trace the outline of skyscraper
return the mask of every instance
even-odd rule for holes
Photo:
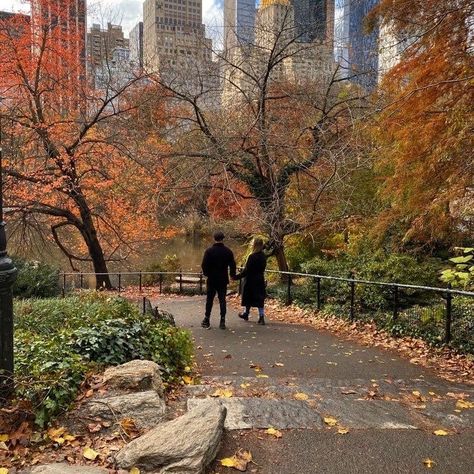
[[[372,31],[367,31],[365,20],[368,14],[379,2],[379,0],[346,0],[344,7],[345,30],[344,35],[347,41],[347,64],[350,70],[349,75],[353,76],[353,81],[370,90],[377,85],[379,65],[379,28],[375,27]]]
[[[302,42],[311,42],[315,41],[324,42],[331,42],[333,38],[334,22],[334,0],[291,0],[294,7],[295,24],[297,41]]]
[[[139,21],[135,26],[130,32],[129,37],[130,59],[131,63],[136,67],[143,68],[143,22]]]
[[[205,38],[205,27],[202,21],[202,0],[145,0],[143,7],[144,62],[145,67],[149,70],[161,71],[165,68],[187,63],[192,59],[198,61],[211,61],[212,40]]]
[[[109,60],[112,56],[112,51],[116,48],[128,48],[129,44],[129,40],[125,38],[121,26],[108,23],[107,25],[107,29],[102,29],[99,24],[93,24],[87,36],[87,45],[88,61],[91,67],[101,67],[104,61]]]
[[[255,19],[256,15],[255,0],[224,0],[224,47],[227,52],[234,47],[240,45],[252,44],[254,40]]]
[[[77,63],[78,67],[82,70],[79,74],[81,78],[85,78],[86,62],[87,1],[85,0],[31,0],[31,19],[33,36],[37,38],[41,35],[41,31],[45,25],[48,25],[54,33],[56,45],[61,47],[63,51],[67,52],[69,60],[74,58]]]

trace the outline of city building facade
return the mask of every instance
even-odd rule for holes
[[[255,0],[224,0],[224,50],[228,53],[233,47],[254,43],[255,22],[256,14]]]
[[[115,48],[129,48],[129,40],[125,37],[121,26],[108,23],[106,29],[102,28],[100,24],[93,24],[87,35],[87,50],[88,64],[93,71],[96,67],[100,67],[111,58],[112,52]]]
[[[78,79],[85,79],[86,63],[86,43],[87,21],[87,4],[86,0],[31,0],[31,20],[33,39],[33,49],[40,43],[40,38],[45,24],[53,26],[61,26],[54,31],[56,45],[61,47],[63,51],[67,52],[70,59],[75,59],[80,70],[77,73]]]
[[[322,42],[333,41],[335,5],[335,0],[292,0],[294,10],[296,34],[297,41],[304,42],[311,42],[315,41]]]
[[[255,24],[255,45],[236,47],[229,65],[225,68],[222,98],[222,105],[228,106],[242,100],[247,101],[259,93],[259,85],[254,78],[265,77],[265,68],[269,61],[270,56],[274,55],[271,61],[276,63],[272,69],[268,84],[287,83],[323,88],[331,77],[335,67],[332,38],[333,33],[327,32],[326,36],[327,40],[322,42],[317,41],[305,42],[297,41],[297,30],[295,26],[294,6],[287,0],[263,0],[257,12]]]
[[[143,7],[143,33],[144,41],[143,48],[144,66],[148,71],[161,72],[169,68],[174,68],[186,65],[193,61],[201,63],[202,62],[211,61],[212,53],[212,40],[205,38],[205,27],[202,21],[202,0],[145,0]]]
[[[130,32],[129,37],[130,58],[130,62],[135,66],[133,67],[143,68],[143,22],[139,21],[135,26]]]
[[[379,61],[379,27],[375,26],[371,31],[368,31],[365,19],[369,13],[379,2],[379,0],[346,0],[344,4],[344,36],[347,43],[344,61],[348,70],[348,74],[352,79],[352,81],[371,91],[376,86],[378,81]]]

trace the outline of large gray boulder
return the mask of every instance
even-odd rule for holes
[[[154,310],[154,316],[159,320],[165,321],[171,325],[176,326],[175,320],[173,314],[165,310],[155,307]]]
[[[214,459],[218,451],[223,432],[226,413],[225,407],[219,403],[210,407],[199,407],[174,420],[161,424],[144,435],[132,441],[116,454],[116,462],[118,467],[128,469],[135,466],[143,471],[161,474],[169,473],[180,474],[201,474]]]
[[[166,410],[166,405],[163,399],[154,391],[150,391],[131,393],[123,395],[113,396],[90,400],[82,408],[89,417],[114,421],[126,418],[132,418],[139,429],[143,429],[153,427],[163,420]]]
[[[160,369],[159,365],[152,361],[146,360],[134,360],[121,365],[107,369],[104,373],[104,382],[110,387],[118,389],[139,391],[154,390],[161,396],[163,396],[164,388],[160,373]]]
[[[108,474],[110,470],[91,466],[77,465],[71,465],[64,463],[51,463],[53,464],[39,465],[34,467],[29,471],[23,471],[33,474]]]

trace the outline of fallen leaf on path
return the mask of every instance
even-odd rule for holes
[[[277,367],[284,367],[284,364],[282,363],[275,363],[274,365]]]
[[[340,394],[347,395],[351,394],[355,394],[358,393],[354,390],[345,390],[340,392],[342,393]]]
[[[211,397],[218,397],[225,398],[229,398],[233,396],[233,392],[231,390],[225,389],[216,389],[214,393],[211,394]]]
[[[348,433],[349,433],[349,429],[345,428],[339,428],[337,432],[339,434],[344,435]]]
[[[437,464],[432,460],[428,458],[424,460],[423,463],[426,467],[431,469],[432,468]]]
[[[334,426],[338,424],[337,419],[335,419],[335,418],[330,416],[328,417],[324,417],[323,422],[329,426]]]
[[[438,436],[445,436],[449,435],[449,431],[448,433],[447,431],[442,429],[437,429],[439,430],[436,430],[432,433]]]
[[[470,402],[466,400],[458,400],[456,403],[456,408],[461,409],[470,409],[474,408],[474,402]]]
[[[140,469],[136,467],[132,467],[130,471],[129,470],[129,474],[140,474]]]
[[[0,474],[8,474],[9,472],[10,471],[6,468],[0,468]]]
[[[250,383],[243,383],[239,385],[241,386],[240,387],[245,389],[246,388],[250,387]]]
[[[256,377],[259,378],[269,378],[269,376],[264,374],[257,374]]]
[[[193,385],[194,383],[193,377],[186,375],[182,377],[183,382],[187,385]]]
[[[305,393],[301,392],[297,392],[299,393],[294,394],[294,398],[297,400],[302,400],[300,401],[308,400],[309,398],[309,396]]]
[[[95,460],[97,457],[99,453],[88,447],[84,449],[82,454],[84,458],[88,459],[89,460]]]
[[[230,467],[242,472],[246,471],[248,463],[252,460],[252,456],[250,451],[239,451],[231,457],[225,458],[220,460],[221,465],[225,467]]]
[[[266,433],[273,436],[277,438],[281,438],[282,436],[282,435],[281,431],[274,429],[276,428],[270,427],[264,432]]]

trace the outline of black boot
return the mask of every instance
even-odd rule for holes
[[[265,321],[264,316],[259,316],[259,318],[257,324],[261,325],[265,325]]]
[[[206,329],[210,329],[210,319],[207,317],[205,317],[202,322],[201,324],[201,328],[202,327]]]
[[[249,319],[249,314],[244,312],[238,314],[239,318],[244,319],[242,320],[248,321]]]
[[[225,318],[221,318],[220,321],[220,323],[219,328],[222,329],[226,329],[225,320]]]

